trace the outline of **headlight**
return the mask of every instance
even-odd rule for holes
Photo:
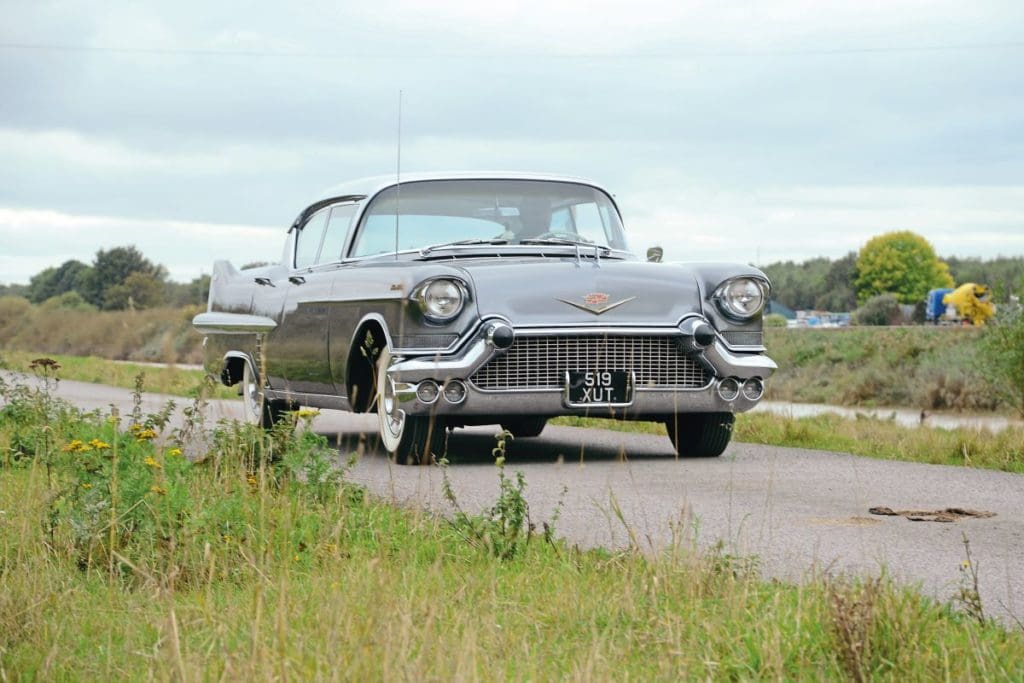
[[[467,297],[467,288],[461,281],[447,278],[439,278],[422,283],[417,289],[415,297],[425,317],[433,322],[445,322],[455,317],[461,312]]]
[[[749,320],[758,314],[763,308],[766,302],[768,291],[768,283],[760,279],[748,277],[738,277],[724,282],[717,288],[713,297],[721,311],[728,317],[741,321]]]

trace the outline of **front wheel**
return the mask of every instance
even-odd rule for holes
[[[243,376],[241,384],[241,392],[243,404],[244,421],[249,424],[257,425],[265,429],[270,429],[281,420],[288,409],[288,405],[282,401],[267,400],[258,380],[247,361],[243,366]]]
[[[719,457],[730,442],[736,415],[729,413],[695,413],[693,414],[680,414],[668,417],[665,422],[669,436],[679,457]]]
[[[376,407],[379,420],[379,430],[383,446],[388,453],[394,455],[396,464],[419,464],[428,465],[445,454],[446,442],[446,431],[444,423],[429,417],[407,415],[401,408],[393,382],[388,376],[387,371],[391,358],[389,350],[384,347],[377,360],[376,385]]]

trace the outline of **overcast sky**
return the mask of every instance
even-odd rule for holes
[[[562,172],[591,177],[613,189],[636,251],[662,243],[668,260],[734,260],[754,262],[841,256],[880,232],[908,228],[926,236],[943,256],[1024,255],[1024,2],[901,1],[663,2],[579,1],[481,2],[378,0],[371,2],[68,2],[0,0],[0,282],[23,282],[43,268],[74,257],[88,262],[97,249],[133,243],[180,281],[193,278],[219,257],[239,263],[276,258],[287,224],[320,190],[346,179],[395,172],[398,91],[403,90],[402,170],[507,169]]]

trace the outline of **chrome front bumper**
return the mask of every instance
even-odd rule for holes
[[[472,375],[493,358],[505,352],[490,342],[488,332],[492,324],[508,324],[500,320],[485,320],[468,341],[456,353],[397,358],[387,371],[403,410],[410,414],[482,416],[509,415],[579,415],[629,417],[635,418],[684,412],[743,412],[754,407],[761,398],[750,399],[741,392],[733,399],[727,400],[718,389],[723,379],[732,378],[741,383],[752,378],[766,379],[778,366],[760,350],[745,352],[730,350],[718,334],[706,347],[695,342],[694,334],[698,324],[706,321],[698,316],[691,316],[673,327],[607,328],[515,328],[515,338],[534,335],[663,335],[678,338],[687,355],[706,370],[711,380],[705,387],[693,388],[635,387],[630,405],[613,407],[600,405],[570,406],[562,389],[481,390],[471,382]],[[430,379],[440,385],[457,380],[466,385],[466,399],[450,404],[443,396],[428,404],[420,401],[415,393],[419,384]]]

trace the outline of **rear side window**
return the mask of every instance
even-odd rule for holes
[[[352,219],[356,211],[358,204],[352,203],[335,206],[331,208],[325,234],[317,263],[324,264],[338,262],[341,258],[342,252]]]
[[[296,238],[295,268],[306,268],[315,264],[323,238],[324,228],[330,211],[326,209],[318,212],[308,219],[299,232]]]

